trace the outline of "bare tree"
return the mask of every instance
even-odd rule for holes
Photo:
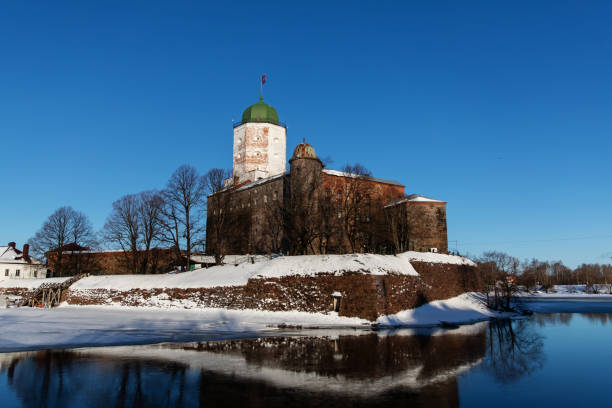
[[[225,180],[232,178],[232,171],[229,169],[212,168],[204,175],[203,179],[205,191],[206,195],[212,195],[217,193],[221,191],[225,188]]]
[[[262,241],[258,248],[261,252],[274,253],[281,252],[283,248],[283,239],[286,223],[284,205],[281,199],[271,200],[266,203],[263,203],[262,219],[257,218],[261,227],[263,232]]]
[[[163,202],[160,193],[156,191],[146,191],[141,193],[127,195],[114,202],[112,211],[107,220],[102,232],[104,239],[112,245],[122,250],[127,268],[132,273],[157,273],[157,260],[153,256],[153,247],[161,238],[161,214]]]
[[[162,218],[164,202],[161,194],[157,191],[144,191],[139,194],[139,204],[138,215],[141,226],[143,247],[144,255],[141,261],[141,270],[147,270],[147,265],[152,273],[156,273],[158,266],[158,260],[154,255],[153,249],[157,243],[161,241],[162,233]]]
[[[390,239],[393,246],[394,253],[399,253],[407,251],[411,249],[412,237],[420,232],[424,229],[423,215],[418,212],[416,208],[400,201],[399,203],[387,205],[384,210],[385,217]]]
[[[483,290],[487,296],[487,300],[488,306],[497,309],[511,310],[511,302],[513,298],[519,290],[516,280],[519,274],[519,269],[520,263],[518,259],[502,252],[492,251],[488,251],[477,261],[482,275],[484,286]]]
[[[358,252],[364,240],[364,236],[369,228],[369,224],[367,212],[367,204],[370,200],[368,192],[368,187],[364,180],[371,175],[370,171],[360,164],[347,165],[342,169],[348,175],[343,178],[343,185],[339,186],[341,193],[338,198],[339,204],[339,217],[342,221],[340,225],[353,253]]]
[[[48,266],[59,276],[63,276],[80,273],[84,270],[91,269],[94,259],[86,253],[82,256],[70,256],[65,253],[69,247],[71,252],[78,251],[85,249],[90,249],[98,244],[95,235],[91,222],[85,214],[75,210],[69,206],[59,208],[50,215],[33,237],[28,240],[33,253],[42,258],[46,258]]]
[[[105,240],[118,247],[123,251],[129,270],[133,273],[140,273],[139,267],[140,265],[139,259],[139,255],[141,236],[141,224],[139,218],[139,209],[140,205],[138,196],[134,194],[129,194],[112,203],[112,211],[105,223],[102,234]]]
[[[206,203],[207,211],[207,219],[206,232],[207,238],[206,253],[214,255],[216,264],[221,264],[224,257],[227,253],[229,242],[229,233],[228,229],[231,223],[231,216],[230,212],[232,196],[230,191],[224,191],[224,181],[232,176],[231,170],[217,168],[213,168],[204,175],[203,180],[207,197]]]
[[[178,252],[184,247],[186,258],[186,267],[188,268],[194,248],[204,244],[205,223],[204,218],[205,194],[205,182],[194,167],[182,164],[170,177],[165,188],[162,193],[165,203],[163,214],[163,225],[166,239],[172,240]]]
[[[178,208],[176,202],[166,200],[165,194],[162,194],[162,204],[159,221],[161,229],[160,240],[163,243],[170,246],[173,250],[174,254],[174,263],[178,265],[182,263],[182,256],[180,248],[181,240],[181,227]]]

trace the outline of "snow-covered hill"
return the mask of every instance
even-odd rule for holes
[[[184,289],[193,288],[208,288],[246,285],[249,279],[257,279],[278,278],[286,276],[316,276],[320,274],[333,275],[342,275],[348,273],[360,273],[374,275],[385,275],[390,274],[419,276],[410,262],[420,262],[476,266],[470,259],[457,256],[432,253],[406,252],[396,256],[390,255],[362,254],[288,256],[251,264],[246,262],[238,265],[224,265],[178,274],[150,275],[109,275],[84,278],[72,285],[71,290],[94,289],[107,289],[120,290],[170,288]]]

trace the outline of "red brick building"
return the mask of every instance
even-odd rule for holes
[[[47,265],[50,276],[73,276],[81,273],[98,274],[134,274],[133,259],[134,255],[130,252],[121,250],[94,250],[74,244],[68,244],[61,248],[46,253]],[[139,261],[144,265],[143,269],[148,273],[165,273],[173,270],[178,263],[175,250],[154,248],[147,253],[140,251],[136,255]]]

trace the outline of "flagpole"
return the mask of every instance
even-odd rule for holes
[[[261,77],[261,75],[259,79],[260,85],[260,100],[263,100],[263,81]]]

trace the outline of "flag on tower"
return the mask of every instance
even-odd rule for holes
[[[266,83],[266,75],[264,75],[266,74],[262,75],[261,80],[262,85]]]

